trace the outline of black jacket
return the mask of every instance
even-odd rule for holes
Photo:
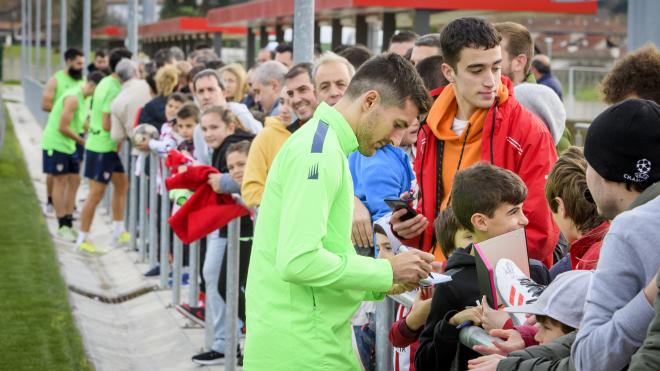
[[[142,124],[146,123],[154,126],[160,131],[162,126],[167,120],[165,114],[165,110],[167,101],[167,97],[161,96],[156,96],[145,105],[140,112],[139,117],[138,123]]]
[[[228,173],[226,158],[227,151],[230,145],[239,142],[243,141],[247,141],[251,142],[254,138],[254,134],[239,130],[236,130],[235,133],[226,137],[219,147],[213,151],[212,158],[212,166],[217,169],[222,173]]]
[[[464,249],[457,248],[447,263],[446,270],[459,269],[452,277],[452,281],[438,285],[435,290],[432,300],[430,313],[419,339],[420,343],[415,356],[415,368],[420,371],[433,370],[451,370],[455,357],[458,362],[458,370],[467,370],[467,361],[480,356],[476,352],[460,344],[459,339],[459,332],[455,326],[448,324],[451,317],[468,306],[476,306],[476,300],[480,299],[480,295],[476,270],[475,259],[470,253],[472,245]]]

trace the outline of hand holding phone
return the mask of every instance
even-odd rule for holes
[[[404,209],[408,212],[403,216],[401,217],[401,221],[409,220],[415,217],[417,213],[410,205],[407,200],[395,199],[384,199],[385,203],[391,208],[393,212],[395,212],[401,209]]]

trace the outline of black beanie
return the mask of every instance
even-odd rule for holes
[[[660,106],[653,101],[638,99],[629,99],[608,108],[594,119],[587,132],[584,149],[584,155],[589,165],[602,177],[607,180],[620,183],[638,184],[642,186],[647,186],[660,180]]]

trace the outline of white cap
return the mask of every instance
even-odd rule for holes
[[[586,270],[576,270],[563,273],[556,277],[554,281],[545,289],[536,302],[522,306],[510,307],[504,309],[505,311],[513,313],[526,313],[547,316],[573,328],[578,328],[584,313],[584,306],[591,283],[593,272]]]

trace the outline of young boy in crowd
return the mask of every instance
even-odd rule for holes
[[[450,370],[455,358],[459,369],[466,369],[468,360],[478,357],[477,353],[459,343],[457,326],[469,321],[479,325],[481,318],[481,306],[473,306],[480,298],[473,245],[471,244],[464,249],[457,248],[447,262],[446,271],[453,271],[453,280],[436,286],[431,305],[430,313],[420,337],[420,345],[415,356],[415,368],[419,370]],[[522,204],[527,196],[527,188],[519,176],[510,171],[482,162],[460,172],[454,178],[451,195],[451,206],[458,223],[464,228],[473,233],[473,241],[477,243],[526,226],[528,221],[522,210]]]
[[[185,95],[178,93],[173,93],[168,97],[165,108],[165,116],[167,121],[163,123],[160,129],[160,135],[159,139],[152,139],[147,142],[136,144],[137,149],[144,151],[152,150],[157,152],[162,155],[166,155],[169,150],[177,147],[179,140],[176,127],[177,115],[178,112],[187,101]]]
[[[575,370],[570,359],[570,350],[575,338],[577,329],[582,318],[585,300],[593,274],[591,270],[576,270],[561,274],[546,288],[535,303],[516,307],[509,307],[504,310],[513,313],[525,313],[535,315],[538,331],[535,338],[540,345],[509,353],[507,357],[497,354],[480,357],[469,361],[469,369],[481,371],[554,370]]]
[[[389,340],[394,347],[394,359],[395,371],[414,370],[414,358],[419,342],[419,336],[427,319],[431,306],[431,300],[433,293],[433,288],[420,288],[416,295],[415,300],[411,309],[400,305],[397,311],[397,321],[390,327]],[[434,223],[435,235],[441,246],[443,254],[448,260],[456,248],[464,248],[472,243],[472,233],[460,225],[454,216],[452,209],[448,207],[437,217]]]
[[[592,270],[596,268],[603,239],[609,229],[610,222],[605,218],[599,215],[595,204],[586,199],[585,195],[588,191],[586,180],[587,163],[582,150],[576,147],[570,147],[558,160],[554,165],[548,177],[545,189],[546,198],[552,212],[553,218],[570,244],[569,253],[553,266],[550,271],[552,277],[569,270]]]

